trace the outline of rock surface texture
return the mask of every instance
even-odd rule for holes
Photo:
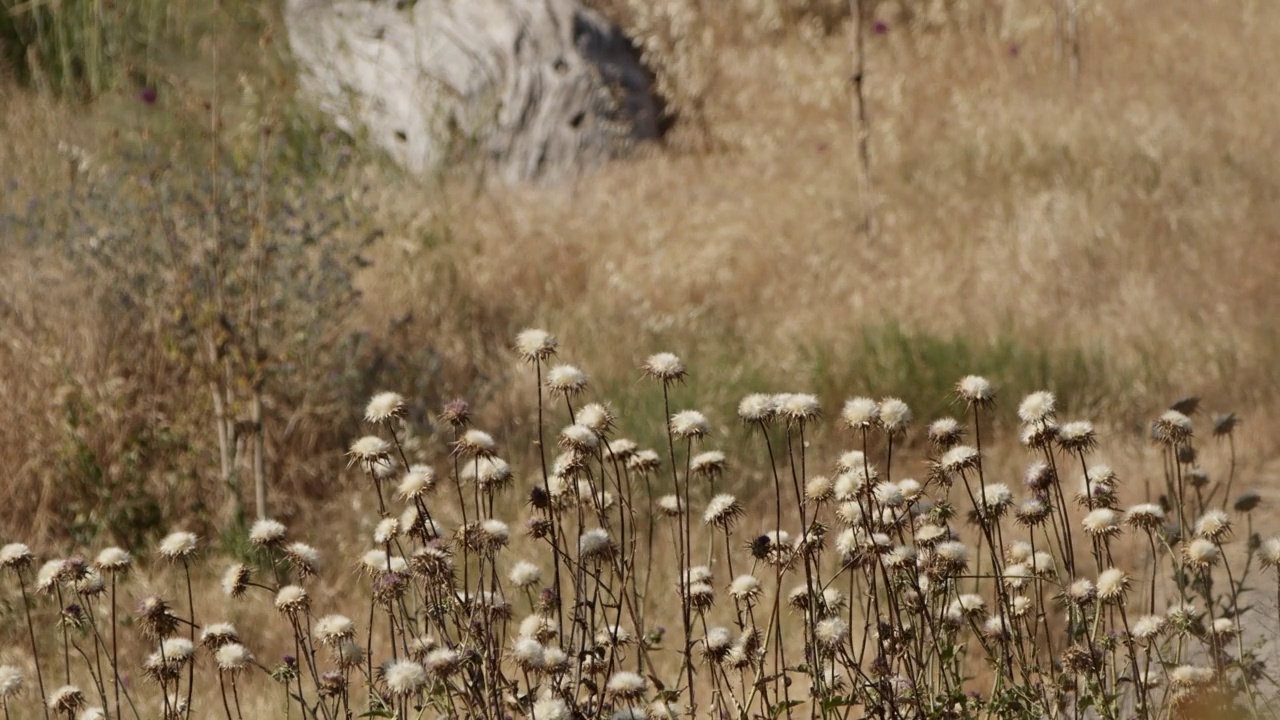
[[[658,137],[659,108],[648,75],[631,43],[616,27],[570,0],[287,0],[285,13],[289,42],[298,67],[302,91],[348,133],[365,136],[413,174],[428,174],[454,162],[480,161],[484,171],[511,183],[564,180],[629,151],[636,142]]]

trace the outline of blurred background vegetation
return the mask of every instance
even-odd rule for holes
[[[409,420],[420,460],[439,460],[448,449],[434,435],[434,413],[448,398],[465,397],[517,467],[529,467],[531,382],[508,350],[515,331],[534,324],[560,335],[565,357],[590,373],[596,394],[621,411],[623,432],[651,444],[660,436],[660,398],[637,380],[643,356],[664,349],[682,354],[694,372],[677,401],[711,416],[727,451],[743,447],[732,409],[750,391],[818,392],[832,415],[848,395],[903,396],[922,422],[953,410],[945,401],[956,378],[973,371],[991,377],[1011,406],[1021,393],[1047,387],[1060,395],[1067,414],[1097,418],[1115,435],[1141,442],[1143,420],[1181,394],[1203,394],[1207,409],[1240,411],[1260,468],[1277,448],[1265,431],[1280,389],[1274,270],[1280,263],[1280,97],[1269,74],[1280,60],[1280,6],[1261,0],[1025,3],[1012,0],[881,0],[863,3],[861,23],[835,0],[595,0],[592,4],[635,37],[673,116],[665,141],[577,183],[555,188],[491,187],[464,165],[428,179],[406,177],[360,140],[335,131],[296,94],[278,3],[239,0],[0,0],[0,458],[4,464],[0,526],[3,537],[137,545],[178,518],[205,534],[238,527],[255,512],[252,477],[267,478],[271,513],[284,519],[334,498],[364,399],[382,388],[405,393],[418,410]],[[862,33],[871,183],[863,177],[854,94],[856,34]],[[832,423],[816,441],[833,450],[842,443]],[[1067,38],[1063,8],[1074,8],[1079,33]],[[750,483],[754,456],[746,457],[738,483]]]

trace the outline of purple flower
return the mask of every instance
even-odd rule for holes
[[[884,20],[877,20],[873,22],[872,29],[874,34],[879,35],[886,35],[889,30],[889,26]]]
[[[157,100],[157,91],[155,87],[150,86],[143,88],[139,94],[139,99],[144,103],[148,105],[153,105]]]

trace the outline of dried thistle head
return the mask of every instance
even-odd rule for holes
[[[273,519],[260,519],[255,521],[250,530],[249,539],[254,546],[262,548],[278,548],[283,544],[286,538],[287,530],[283,524]]]
[[[177,617],[173,615],[167,602],[158,596],[152,595],[143,599],[139,606],[137,613],[137,620],[144,636],[151,639],[158,639],[170,636],[177,629],[179,622]]]
[[[900,399],[891,397],[881,400],[878,409],[877,421],[881,429],[891,437],[905,432],[912,420],[912,414],[907,404]]]
[[[944,452],[958,445],[963,438],[964,428],[955,418],[945,417],[932,421],[927,428],[927,436],[931,445],[936,449]]]
[[[381,392],[374,395],[366,406],[364,420],[372,424],[388,424],[397,419],[404,417],[407,411],[404,397],[394,392]]]
[[[996,392],[994,387],[987,379],[977,375],[968,375],[957,382],[955,389],[958,397],[969,407],[982,409],[991,407],[995,403]]]
[[[1153,422],[1151,430],[1152,438],[1159,444],[1169,447],[1173,447],[1183,445],[1193,437],[1193,425],[1189,417],[1184,413],[1172,409],[1166,411]]]
[[[693,410],[686,410],[673,414],[669,421],[669,427],[672,434],[676,438],[688,440],[701,439],[707,436],[710,431],[710,425],[706,417],[700,412]]]
[[[552,394],[567,397],[573,397],[585,391],[588,385],[588,379],[585,373],[573,366],[567,365],[558,365],[547,371],[545,384]]]
[[[313,627],[313,634],[316,640],[327,647],[336,647],[344,640],[354,639],[355,635],[355,624],[345,616],[337,614],[324,616],[316,621]]]
[[[86,705],[86,698],[82,691],[75,685],[65,685],[60,687],[47,697],[47,706],[50,711],[71,716]]]
[[[743,398],[738,404],[738,415],[741,421],[748,425],[762,426],[772,421],[777,416],[777,409],[774,396],[758,393],[753,393]]]
[[[158,555],[170,561],[186,559],[195,553],[197,546],[197,539],[194,534],[183,531],[177,531],[169,534],[162,540],[158,548]]]
[[[517,334],[515,341],[515,350],[525,362],[532,363],[545,361],[556,353],[557,341],[555,337],[544,330],[538,329],[526,329]]]
[[[221,580],[221,585],[224,592],[229,598],[239,598],[247,589],[250,576],[250,570],[244,563],[233,563],[224,573]]]
[[[28,569],[34,562],[34,556],[31,550],[25,543],[9,543],[0,548],[0,569],[18,572]]]
[[[1072,421],[1061,425],[1057,428],[1056,439],[1058,446],[1066,452],[1081,453],[1092,451],[1097,445],[1097,435],[1092,423],[1087,421]]]
[[[847,428],[856,432],[868,430],[878,425],[880,408],[875,401],[867,397],[853,397],[844,403],[841,413],[842,424]]]
[[[369,435],[360,438],[353,442],[348,451],[349,467],[358,464],[368,469],[377,466],[385,466],[390,464],[390,457],[391,445],[379,436]]]
[[[239,642],[239,637],[236,629],[231,623],[215,623],[205,627],[201,632],[200,645],[206,649],[215,650],[229,644]]]
[[[1036,391],[1025,396],[1019,405],[1018,416],[1023,423],[1030,425],[1041,425],[1052,422],[1056,408],[1056,399],[1052,392],[1044,391]]]
[[[280,613],[291,616],[308,613],[310,609],[310,598],[305,589],[296,585],[287,585],[279,590],[274,601],[275,607]]]
[[[463,434],[454,444],[454,452],[465,457],[482,458],[494,457],[496,453],[496,443],[491,435],[483,431],[473,428],[466,430]]]
[[[283,548],[283,554],[286,561],[304,578],[315,576],[320,571],[321,563],[319,552],[313,547],[303,542],[293,542]]]
[[[642,369],[645,375],[666,384],[682,382],[687,375],[686,367],[682,360],[674,354],[667,352],[650,355],[643,364]]]
[[[816,395],[801,393],[786,393],[775,397],[777,415],[789,425],[803,425],[817,420],[821,414],[820,402]]]
[[[427,675],[425,667],[421,663],[411,660],[390,661],[382,667],[382,679],[389,693],[397,697],[407,697],[420,691],[425,685],[427,681]]]
[[[22,692],[24,685],[24,677],[21,671],[17,667],[9,665],[0,665],[0,704],[7,705],[8,701],[19,696]]]
[[[611,408],[601,403],[589,403],[580,409],[576,415],[577,424],[584,426],[601,439],[608,437],[614,429],[617,417]]]
[[[456,398],[445,403],[440,412],[439,416],[439,420],[443,423],[457,430],[467,427],[470,423],[470,407],[466,400],[460,398]]]
[[[743,507],[732,494],[718,494],[708,504],[703,517],[705,523],[719,528],[726,533],[730,532],[734,524],[744,513]]]

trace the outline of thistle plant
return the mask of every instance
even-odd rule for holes
[[[1184,402],[1157,414],[1150,437],[1163,491],[1154,499],[1105,463],[1105,433],[1091,420],[1057,421],[1057,399],[1047,390],[1030,394],[1015,409],[1026,470],[1010,478],[990,450],[1003,413],[993,382],[973,374],[956,382],[956,416],[934,419],[917,432],[909,406],[895,398],[852,397],[841,406],[837,421],[850,448],[829,455],[812,441],[824,418],[818,397],[802,393],[751,394],[736,405],[743,438],[763,446],[768,493],[733,481],[738,464],[706,443],[719,432],[700,410],[676,410],[688,369],[675,354],[653,354],[640,369],[662,392],[662,418],[626,418],[594,396],[585,372],[568,364],[543,368],[560,347],[545,331],[525,331],[514,345],[535,379],[538,467],[526,471],[502,458],[504,438],[473,426],[468,402],[451,400],[435,418],[443,440],[428,449],[407,425],[412,401],[394,392],[377,393],[362,410],[367,433],[348,446],[349,465],[374,511],[362,521],[357,547],[327,562],[330,537],[305,533],[305,519],[255,521],[243,557],[219,558],[190,532],[172,531],[151,554],[106,547],[89,564],[74,553],[44,562],[25,591],[36,554],[19,542],[0,548],[0,567],[21,592],[30,658],[0,664],[0,705],[8,716],[38,702],[51,717],[190,717],[209,706],[230,720],[252,715],[273,687],[281,714],[317,719],[373,717],[602,718],[947,717],[1168,718],[1209,711],[1272,715],[1272,694],[1253,586],[1273,589],[1280,606],[1280,539],[1256,536],[1252,515],[1264,500],[1249,491],[1224,504],[1236,474],[1233,442],[1220,463],[1196,447],[1195,407]],[[646,421],[667,446],[659,453],[617,435]],[[200,593],[209,564],[222,566],[219,600]],[[1228,441],[1237,421],[1215,421],[1213,435]],[[39,694],[26,692],[26,664],[32,668]],[[201,622],[200,614],[236,618],[236,622]],[[139,669],[147,683],[126,682]]]

